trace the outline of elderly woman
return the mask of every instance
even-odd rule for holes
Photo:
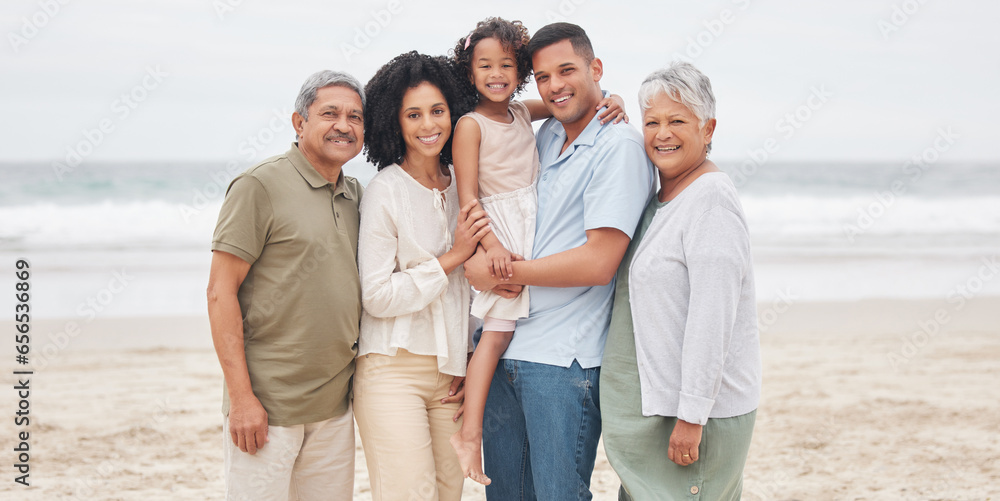
[[[749,448],[761,386],[761,373],[752,266],[747,225],[733,182],[707,158],[716,124],[714,96],[708,78],[690,64],[677,62],[645,79],[639,91],[646,153],[659,172],[660,190],[648,205],[617,274],[615,302],[601,373],[601,405],[607,456],[622,480],[620,499],[655,500],[691,499],[738,500],[741,495],[743,470]]]
[[[463,472],[449,439],[458,429],[464,379],[469,350],[469,288],[462,266],[475,250],[478,242],[489,230],[484,212],[473,201],[461,209],[451,164],[451,138],[455,122],[468,108],[462,83],[447,59],[410,52],[394,58],[377,72],[364,89],[370,104],[364,116],[366,153],[379,172],[368,184],[361,205],[359,260],[363,308],[354,385],[354,409],[365,452],[373,500],[422,499],[457,501],[462,495]]]

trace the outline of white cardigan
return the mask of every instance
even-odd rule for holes
[[[469,347],[469,318],[470,288],[461,265],[447,276],[436,258],[451,249],[459,208],[457,190],[453,170],[451,184],[444,192],[424,187],[396,164],[382,169],[367,185],[360,209],[359,263],[362,291],[362,311],[358,356],[374,353],[393,356],[401,348],[415,354],[437,356],[440,373],[464,377]]]
[[[687,422],[704,425],[709,418],[725,418],[745,414],[757,408],[761,389],[761,366],[753,274],[748,228],[734,185],[725,173],[704,173],[666,205],[658,209],[634,254],[629,273],[629,293],[634,323],[643,415],[675,416]]]

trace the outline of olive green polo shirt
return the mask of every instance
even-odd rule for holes
[[[361,314],[360,285],[357,263],[360,201],[363,189],[356,179],[342,175],[334,185],[321,176],[294,145],[286,154],[268,159],[234,178],[228,189],[213,238],[212,249],[233,254],[252,265],[237,294],[244,322],[244,343],[251,387],[268,414],[269,425],[284,426],[316,422],[342,415],[347,411],[350,378],[353,374]],[[224,393],[223,413],[229,415],[229,398]]]

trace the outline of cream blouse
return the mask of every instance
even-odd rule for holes
[[[453,233],[460,208],[453,169],[451,185],[445,190],[429,189],[415,180],[397,164],[382,169],[368,184],[360,207],[361,217],[358,253],[363,305],[358,356],[374,353],[393,356],[401,348],[415,354],[437,356],[440,373],[464,377],[469,349],[469,320],[470,288],[461,265],[446,276],[437,259],[451,248],[454,238]]]

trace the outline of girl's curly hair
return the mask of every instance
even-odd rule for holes
[[[443,56],[429,56],[412,51],[397,56],[380,68],[367,83],[364,90],[369,105],[364,114],[365,141],[364,146],[367,159],[380,170],[390,165],[400,163],[404,158],[406,147],[401,132],[399,113],[406,90],[427,82],[437,87],[445,97],[451,117],[452,133],[457,120],[474,107],[474,98],[462,83],[452,62]],[[451,135],[440,153],[442,167],[452,164]]]
[[[504,49],[510,51],[514,54],[517,65],[518,84],[514,90],[514,94],[521,92],[529,80],[532,70],[531,59],[527,49],[530,38],[527,28],[519,21],[508,21],[498,17],[490,17],[478,23],[475,29],[466,37],[460,38],[451,53],[459,73],[465,77],[463,81],[471,88],[477,102],[479,95],[472,84],[470,77],[472,73],[472,60],[475,47],[479,41],[489,38],[496,38]]]

